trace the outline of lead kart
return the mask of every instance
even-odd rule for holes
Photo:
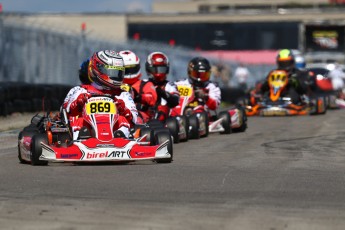
[[[249,116],[259,115],[260,116],[278,116],[301,115],[309,115],[322,114],[326,113],[326,103],[324,97],[312,97],[309,102],[303,102],[298,104],[292,103],[292,98],[288,95],[283,95],[284,90],[287,88],[289,79],[286,71],[282,70],[274,70],[268,77],[269,92],[267,96],[264,96],[262,100],[257,102],[255,105],[246,105],[246,114]]]
[[[206,109],[204,103],[197,100],[195,100],[195,93],[199,90],[203,89],[194,89],[191,85],[187,85],[177,84],[177,87],[180,94],[180,101],[179,105],[172,109],[170,115],[174,117],[175,116],[187,116],[189,121],[189,128],[190,136],[194,138],[207,137],[209,133],[215,133],[228,134],[233,131],[240,132],[244,132],[247,127],[247,119],[244,108],[239,105],[232,107],[226,111],[222,111],[220,112],[214,111],[213,114]]]
[[[173,149],[171,136],[168,129],[160,129],[155,131],[141,127],[135,130],[135,135],[130,138],[118,137],[114,135],[115,131],[114,126],[119,116],[114,100],[110,97],[104,95],[100,96],[93,96],[89,98],[83,108],[82,117],[86,125],[82,127],[76,140],[72,140],[71,128],[68,121],[66,112],[63,110],[58,114],[36,115],[32,118],[31,123],[20,132],[18,138],[18,157],[21,163],[30,163],[33,165],[46,165],[50,162],[79,162],[128,161],[152,160],[158,163],[168,163],[172,162],[173,156]]]

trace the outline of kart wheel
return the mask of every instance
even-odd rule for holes
[[[325,114],[327,110],[326,111],[325,102],[325,98],[323,97],[316,97],[311,99],[311,109],[309,115],[312,115]]]
[[[41,157],[42,151],[41,142],[46,143],[48,143],[48,139],[46,134],[44,133],[42,134],[38,134],[34,135],[32,139],[31,152],[31,164],[34,165],[47,165],[48,163],[48,161],[39,160],[40,155]]]
[[[189,120],[187,116],[183,115],[184,116],[180,116],[180,118],[179,122],[183,128],[186,135],[184,139],[181,141],[186,141],[184,142],[188,141],[189,137]]]
[[[171,163],[173,159],[173,144],[171,136],[169,130],[157,130],[154,135],[155,144],[158,145],[164,143],[167,139],[168,141],[168,152],[169,152],[171,156],[170,158],[160,159],[158,159],[154,160],[158,163]]]
[[[201,126],[204,130],[205,128],[205,133],[199,137],[207,137],[209,133],[209,118],[207,112],[201,112],[199,116],[199,122],[200,128]]]
[[[23,159],[21,155],[20,147],[19,142],[23,137],[23,136],[32,137],[37,134],[39,133],[37,128],[30,125],[26,127],[23,129],[24,130],[20,132],[18,136],[18,158],[21,164],[22,163],[29,163]]]
[[[20,163],[25,163],[27,162],[23,160],[21,154],[19,142],[22,138],[23,136],[22,135],[23,131],[21,131],[18,136],[18,158]]]
[[[167,118],[167,119],[165,123],[167,127],[170,131],[170,132],[173,137],[174,144],[175,143],[179,143],[180,141],[179,132],[180,132],[179,128],[179,124],[177,119],[174,117],[171,117]]]
[[[237,132],[244,132],[247,128],[247,116],[245,111],[242,107],[237,109],[239,109],[240,112],[241,110],[241,115],[242,123],[240,127],[232,129],[232,131]]]
[[[140,131],[140,137],[145,136],[143,135],[147,135],[146,140],[146,141],[150,143],[150,145],[154,145],[155,144],[154,141],[154,137],[153,139],[154,135],[153,130],[152,128],[141,128]]]
[[[231,119],[230,115],[227,111],[223,111],[221,112],[220,112],[218,117],[221,118],[223,118],[222,123],[221,122],[223,129],[224,127],[224,131],[219,133],[222,134],[230,134],[232,132],[231,125]]]
[[[199,120],[195,114],[192,115],[188,117],[189,125],[189,132],[188,132],[190,140],[191,139],[198,139],[200,138],[199,127]]]

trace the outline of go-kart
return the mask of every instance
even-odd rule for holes
[[[152,160],[158,163],[168,163],[172,162],[173,156],[173,149],[171,137],[169,130],[163,129],[153,130],[147,127],[143,126],[138,129],[134,130],[133,137],[129,138],[115,136],[114,126],[119,116],[114,100],[110,96],[102,95],[94,95],[89,98],[83,107],[82,118],[87,125],[82,127],[76,140],[73,140],[69,121],[64,110],[56,114],[36,115],[32,118],[31,123],[20,132],[18,138],[18,158],[21,163],[30,163],[33,165],[46,165],[50,162],[73,162],[77,163],[88,162],[119,161],[129,162],[127,161]]]
[[[247,127],[247,118],[244,109],[239,105],[235,107],[231,108],[227,111],[216,112],[215,110],[213,115],[211,115],[211,112],[207,111],[205,107],[205,103],[201,100],[194,100],[196,99],[195,95],[197,91],[202,89],[194,88],[189,85],[178,84],[177,82],[177,87],[180,94],[180,104],[171,110],[170,116],[174,117],[179,116],[187,116],[189,123],[189,136],[192,138],[207,137],[209,133],[215,133],[228,134],[234,131],[245,131]]]
[[[291,96],[287,95],[283,95],[284,90],[287,88],[289,79],[286,71],[282,70],[273,70],[268,77],[268,81],[269,89],[268,95],[264,95],[261,100],[256,102],[256,104],[246,106],[246,112],[247,116],[252,116],[256,115],[265,116],[278,116],[301,115],[305,115],[324,114],[326,111],[325,97],[311,97],[309,102],[303,102],[298,104],[293,102]]]
[[[326,102],[327,108],[332,109],[344,108],[345,106],[345,93],[340,90],[334,90],[333,88],[332,79],[328,76],[330,71],[330,70],[325,67],[312,67],[308,68],[308,70],[311,76],[310,79],[311,84],[311,88],[315,94],[322,95],[326,98]]]

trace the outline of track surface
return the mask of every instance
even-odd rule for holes
[[[212,134],[207,138],[174,145],[174,162],[170,164],[156,164],[148,162],[125,165],[117,164],[76,166],[69,164],[54,163],[46,167],[36,167],[18,163],[16,145],[17,131],[0,133],[0,229],[152,229],[265,229],[269,230],[288,229],[344,229],[345,223],[345,110],[334,110],[322,116],[280,117],[267,118],[249,117],[249,129],[244,133],[226,135]]]

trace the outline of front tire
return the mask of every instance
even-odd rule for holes
[[[223,118],[222,123],[221,122],[223,129],[224,127],[224,131],[219,133],[222,134],[230,134],[232,132],[231,125],[231,119],[230,115],[227,111],[223,111],[221,112],[220,112],[218,117],[221,118]]]
[[[31,164],[34,165],[47,165],[48,163],[48,161],[39,160],[40,155],[41,157],[42,151],[41,142],[46,143],[48,143],[48,139],[46,134],[44,133],[42,134],[38,134],[34,135],[32,139],[31,154]]]
[[[160,130],[156,132],[155,132],[154,136],[155,144],[158,145],[162,144],[163,143],[168,140],[168,146],[167,146],[169,154],[171,155],[170,158],[158,159],[156,159],[156,162],[159,163],[171,163],[173,159],[173,145],[172,138],[170,134],[169,130]]]

